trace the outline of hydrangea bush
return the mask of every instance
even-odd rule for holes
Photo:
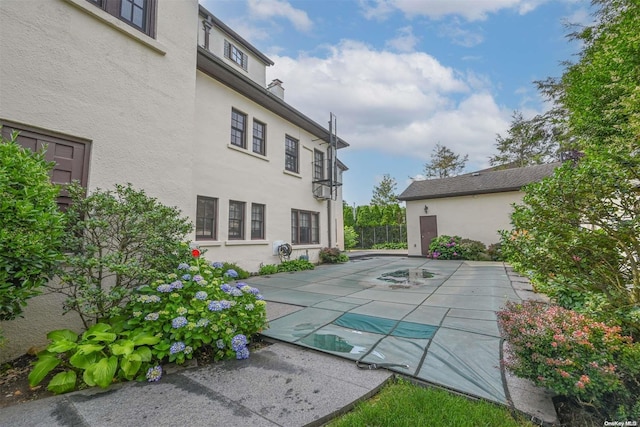
[[[192,263],[181,263],[173,273],[168,274],[165,278],[138,288],[132,300],[125,308],[128,319],[124,327],[160,337],[160,342],[152,347],[153,358],[159,361],[166,360],[180,364],[191,358],[204,346],[209,346],[214,360],[229,358],[245,359],[250,355],[247,347],[250,337],[261,331],[266,323],[266,304],[257,289],[242,282],[233,282],[239,275],[234,269],[226,269],[223,263],[215,262],[210,264],[199,258],[199,252]],[[161,372],[161,367],[150,368],[147,376],[150,381],[157,380]]]
[[[509,344],[504,363],[506,367],[520,377],[531,380],[538,385],[551,389],[559,394],[571,397],[598,410],[604,417],[640,417],[640,343],[633,343],[631,337],[622,335],[620,327],[597,322],[586,316],[559,306],[528,301],[523,303],[507,303],[505,310],[498,312],[499,324]]]

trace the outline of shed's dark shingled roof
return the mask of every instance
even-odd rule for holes
[[[541,180],[545,177],[550,176],[561,163],[554,163],[494,171],[486,171],[447,178],[418,181],[412,182],[409,186],[398,198],[405,201],[459,196],[514,191],[521,189],[524,185]]]

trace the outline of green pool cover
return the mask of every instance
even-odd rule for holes
[[[380,257],[341,265],[321,266],[312,272],[251,278],[247,282],[260,289],[266,300],[301,306],[300,310],[271,321],[263,335],[280,340],[315,349],[353,360],[361,367],[385,368],[471,395],[507,404],[507,393],[500,362],[502,344],[496,321],[496,312],[509,300],[520,301],[502,263],[474,263],[458,261],[440,261],[394,257]],[[419,271],[403,283],[389,283],[378,279],[386,272],[403,269]],[[425,269],[432,274],[421,274]]]

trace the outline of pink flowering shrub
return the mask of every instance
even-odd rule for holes
[[[559,394],[571,397],[597,410],[602,416],[640,416],[640,344],[633,342],[631,337],[622,335],[620,327],[597,322],[577,312],[557,306],[528,301],[523,303],[507,303],[505,310],[498,312],[498,322],[509,345],[503,364],[517,376],[531,380],[538,385],[548,388]]]

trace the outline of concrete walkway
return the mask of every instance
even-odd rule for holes
[[[207,366],[168,371],[158,383],[125,383],[116,385],[106,390],[92,389],[3,408],[0,412],[0,426],[170,426],[174,425],[211,426],[241,425],[246,426],[290,426],[321,425],[335,416],[351,409],[356,402],[366,399],[377,392],[395,374],[386,370],[360,370],[353,361],[299,346],[277,342],[253,352],[248,360],[231,360]],[[515,408],[546,424],[558,423],[549,394],[528,382],[506,375],[508,393]],[[270,321],[283,318],[292,313],[305,308],[301,305],[270,301],[267,294],[267,314]],[[507,269],[514,290],[523,300],[537,297],[531,291],[528,282]],[[297,273],[286,274],[286,280],[295,280]],[[366,253],[361,255],[367,257],[375,254]],[[321,266],[323,270],[333,266]],[[406,258],[394,253],[399,259]]]

